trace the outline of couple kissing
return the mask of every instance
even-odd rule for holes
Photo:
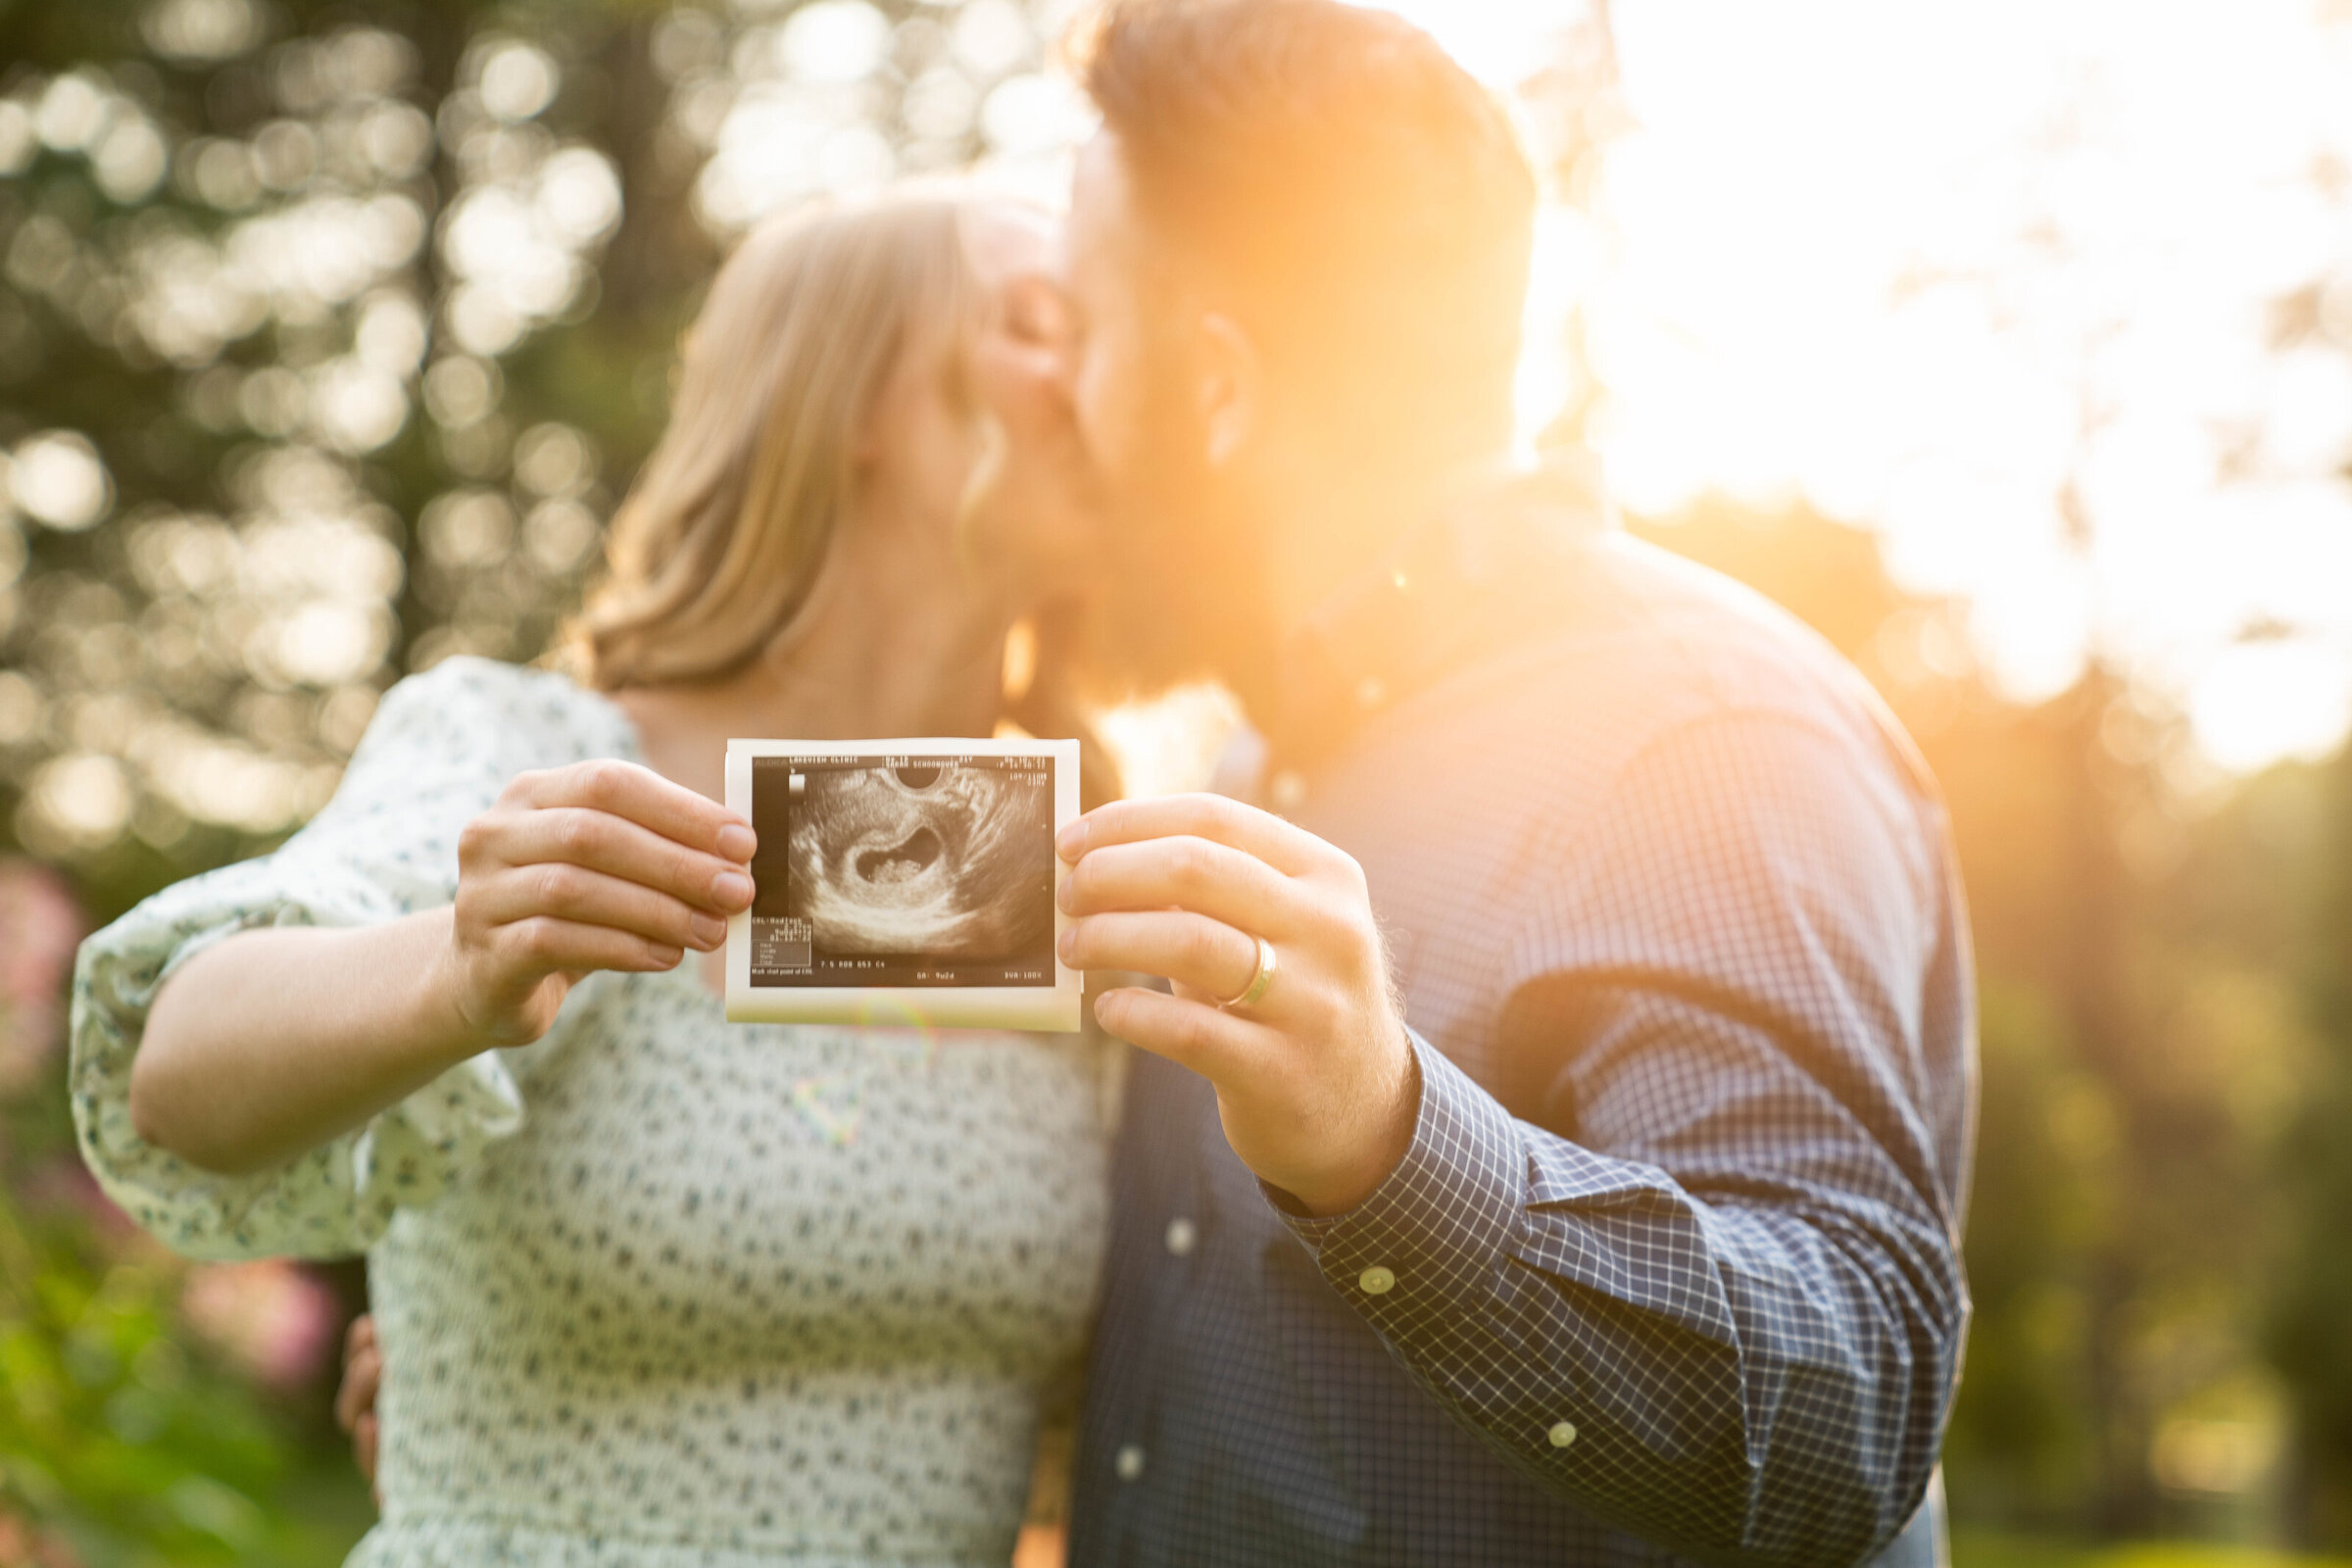
[[[1021,1525],[1043,1404],[1084,1371],[1067,1556],[1091,1565],[1932,1564],[1944,1559],[1936,1464],[1969,1310],[1960,1255],[1977,1094],[1973,980],[1960,884],[1936,788],[1895,723],[1827,645],[1743,590],[1617,533],[1576,470],[1514,463],[1512,397],[1537,183],[1505,114],[1426,35],[1339,0],[1110,0],[1072,50],[1102,127],[1078,155],[1065,217],[934,182],[785,215],[748,236],[721,269],[685,344],[671,423],[611,525],[604,570],[560,646],[536,668],[454,658],[387,691],[333,801],[276,853],[171,887],[84,944],[74,989],[73,1100],[85,1158],[141,1226],[192,1256],[368,1256],[373,1324],[351,1371],[383,1513],[353,1564],[1003,1568]],[[719,802],[729,737],[990,736],[1004,726],[1083,741],[1090,809],[1055,840],[1061,959],[1093,975],[1089,1029],[1069,1035],[726,1023],[720,961],[728,920],[752,905],[755,832]],[[1208,676],[1249,717],[1213,794],[1127,800],[1084,721],[1095,702]]]

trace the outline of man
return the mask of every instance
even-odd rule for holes
[[[1070,403],[1109,508],[1111,647],[1142,684],[1213,673],[1245,701],[1262,755],[1234,792],[1100,809],[1062,841],[1070,962],[1170,979],[1099,997],[1103,1025],[1145,1049],[1129,1081],[1109,1266],[1075,1476],[1072,1564],[1110,1565],[1926,1563],[1938,1555],[1932,1483],[1968,1312],[1958,1252],[1975,1096],[1966,915],[1932,781],[1858,677],[1811,635],[1739,589],[1602,529],[1573,482],[1503,471],[1535,182],[1496,107],[1423,35],[1390,17],[1322,0],[1113,0],[1079,55],[1104,128],[1082,155],[1072,197]]]
[[[1077,1564],[1860,1562],[1903,1533],[1901,1561],[1935,1555],[1929,1493],[1968,1312],[1958,1249],[1973,1119],[1974,1044],[1967,928],[1939,804],[1912,750],[1855,673],[1809,633],[1731,585],[1592,526],[1588,499],[1537,478],[1480,482],[1505,460],[1534,182],[1500,114],[1426,37],[1392,18],[1320,0],[1138,0],[1109,7],[1081,58],[1104,128],[1080,157],[1072,209],[1076,420],[1111,504],[1112,625],[1147,681],[1213,672],[1239,693],[1265,747],[1266,810],[1201,797],[1107,807],[1064,838],[1072,962],[1170,977],[1172,993],[1118,988],[1097,1003],[1104,1027],[1142,1047],[1121,1142],[1112,1254],[1080,1450],[1071,1559]]]

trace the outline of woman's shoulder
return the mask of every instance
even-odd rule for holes
[[[384,694],[360,753],[445,751],[500,760],[510,771],[634,753],[634,734],[624,714],[612,703],[562,672],[470,656],[445,658],[426,670],[402,679]]]

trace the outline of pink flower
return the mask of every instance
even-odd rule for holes
[[[59,1215],[75,1223],[86,1234],[93,1236],[113,1254],[122,1255],[135,1251],[171,1256],[105,1194],[77,1154],[67,1152],[41,1162],[24,1177],[19,1190],[20,1199],[28,1212]]]
[[[23,858],[0,858],[0,1098],[20,1093],[32,1082],[61,1041],[65,985],[86,926],[80,908],[65,881],[50,869]]]
[[[4,1506],[0,1506],[0,1564],[24,1564],[36,1568],[80,1568],[80,1561],[71,1544],[59,1537],[28,1522]]]
[[[266,1386],[281,1390],[297,1388],[318,1374],[335,1332],[336,1305],[326,1288],[297,1264],[280,1258],[238,1263],[204,1265],[192,1268],[182,1289],[180,1311],[193,1331]]]

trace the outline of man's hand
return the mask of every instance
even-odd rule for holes
[[[1062,831],[1056,849],[1072,869],[1059,885],[1059,903],[1075,918],[1058,945],[1063,961],[1081,969],[1122,969],[1169,978],[1175,994],[1120,987],[1097,998],[1096,1015],[1110,1033],[1199,1072],[1215,1086],[1224,1129],[1234,1152],[1262,1179],[1318,1215],[1341,1212],[1363,1200],[1393,1169],[1410,1141],[1419,1098],[1417,1076],[1360,867],[1346,854],[1277,817],[1217,796],[1194,795],[1114,804],[1081,817]],[[1278,963],[1271,987],[1252,1004],[1220,1007],[1249,987],[1258,967],[1258,937],[1272,943]]]
[[[371,1316],[364,1314],[353,1321],[345,1342],[343,1376],[335,1402],[336,1421],[352,1440],[356,1464],[373,1488],[376,1480],[378,1442],[378,1420],[375,1409],[381,1383],[382,1360]],[[375,1494],[379,1509],[381,1505],[380,1488]]]

